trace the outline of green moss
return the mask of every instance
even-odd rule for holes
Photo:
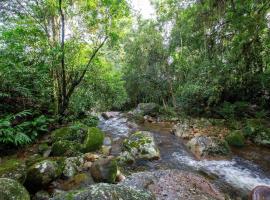
[[[98,128],[92,127],[88,129],[87,136],[84,142],[84,152],[94,151],[100,149],[103,143],[104,137],[104,133]]]
[[[85,125],[81,123],[76,123],[70,126],[61,128],[56,130],[52,132],[52,138],[53,142],[56,142],[60,140],[66,140],[76,142],[74,141],[81,143],[85,138],[87,134],[88,126]]]
[[[143,134],[141,133],[143,132],[138,131],[131,135],[129,139],[125,139],[123,143],[124,150],[130,151],[134,148],[138,149],[141,146],[145,144],[148,144],[152,142],[152,139],[149,137]]]
[[[0,199],[7,200],[30,200],[30,196],[26,189],[18,182],[14,180],[5,178],[0,178]]]
[[[205,150],[207,154],[207,155],[211,155],[216,156],[214,155],[226,156],[230,154],[231,152],[230,148],[227,142],[228,141],[218,139],[216,138],[212,138],[213,142],[215,145],[210,146],[210,147]]]
[[[118,169],[117,161],[114,159],[113,159],[110,164],[108,168],[109,169],[108,174],[108,183],[115,183],[116,178]]]
[[[245,139],[241,132],[239,131],[235,131],[231,132],[226,138],[226,142],[227,141],[229,145],[239,147],[243,147],[244,145]]]
[[[75,156],[80,155],[81,145],[78,143],[70,141],[65,140],[61,140],[57,142],[55,142],[52,146],[52,150],[51,154],[54,156]]]
[[[41,154],[48,150],[49,149],[49,145],[47,143],[43,143],[39,145],[38,148],[38,152]]]
[[[20,160],[14,159],[9,159],[11,160],[7,160],[3,163],[1,163],[0,168],[0,177],[4,178],[8,178],[16,180],[22,183],[25,181],[26,175],[26,166],[24,162]]]

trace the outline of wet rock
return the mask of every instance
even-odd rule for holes
[[[258,186],[254,188],[251,192],[250,196],[250,200],[270,200],[270,187],[268,186]]]
[[[26,166],[24,162],[20,160],[16,159],[12,159],[4,161],[0,165],[0,178],[8,178],[16,180],[23,184],[25,180],[26,176]]]
[[[103,145],[107,146],[111,146],[112,145],[112,141],[110,137],[105,137],[103,143]]]
[[[113,183],[116,181],[117,171],[118,173],[118,168],[116,160],[113,158],[107,158],[105,159],[100,159],[94,162],[90,169],[92,177],[93,177],[96,182],[104,182]]]
[[[50,198],[50,196],[48,192],[42,190],[40,191],[39,191],[34,195],[33,200],[49,200]]]
[[[188,121],[183,121],[173,126],[172,131],[172,133],[178,137],[185,139],[189,139],[193,137],[193,135],[191,131],[190,124],[189,125]]]
[[[73,177],[67,180],[66,180],[58,185],[57,188],[60,190],[67,191],[71,190],[84,188],[95,183],[92,177],[89,173],[79,173]]]
[[[102,154],[107,156],[110,155],[112,147],[111,146],[107,146],[103,145],[101,148],[101,152]]]
[[[142,189],[150,191],[154,195],[156,199],[165,199],[172,200],[177,199],[200,200],[218,200],[225,199],[223,194],[220,193],[209,181],[202,177],[194,174],[177,170],[158,170],[160,171],[148,172],[142,172],[133,174],[119,184],[132,187],[135,189]]]
[[[131,164],[135,163],[135,159],[131,153],[127,151],[123,151],[125,152],[121,152],[119,156],[118,155],[117,159],[120,164]]]
[[[32,190],[36,190],[48,185],[50,182],[54,180],[62,174],[63,170],[63,163],[60,164],[61,161],[45,160],[32,165],[29,169],[28,168],[27,175],[26,184],[28,188]]]
[[[107,119],[118,117],[120,113],[118,112],[105,112],[101,114],[104,119],[109,120]]]
[[[197,158],[207,157],[216,156],[228,156],[230,153],[230,149],[226,141],[216,138],[212,138],[204,136],[197,136],[199,137],[195,137],[188,142],[187,145],[187,146]]]
[[[54,200],[67,200],[71,199],[82,200],[121,200],[119,199],[128,200],[154,200],[153,196],[149,193],[144,191],[132,189],[132,188],[124,186],[109,184],[99,183],[101,184],[98,184],[92,185],[84,189],[70,192],[58,195],[55,197],[51,199]]]
[[[18,182],[16,180],[5,178],[0,178],[0,199],[7,200],[30,200],[30,196],[26,189]]]
[[[63,176],[67,178],[70,178],[76,175],[77,172],[81,170],[84,160],[82,156],[78,156],[80,157],[70,157],[65,159],[64,165]]]
[[[145,131],[138,131],[133,134],[128,138],[124,140],[123,145],[123,150],[129,152],[125,154],[127,155],[129,153],[135,160],[140,159],[145,159],[150,160],[155,159],[159,159],[160,157],[159,149],[155,143],[152,133]]]

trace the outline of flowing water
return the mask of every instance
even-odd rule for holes
[[[159,169],[177,169],[186,170],[206,175],[212,178],[216,185],[227,192],[233,194],[233,195],[237,193],[240,196],[244,196],[255,187],[259,185],[266,185],[270,186],[270,150],[264,150],[263,152],[265,156],[260,154],[260,149],[256,149],[255,157],[259,155],[257,165],[252,159],[248,159],[244,156],[236,152],[231,160],[197,160],[189,151],[185,146],[184,141],[169,133],[172,126],[171,124],[162,123],[154,124],[148,123],[138,126],[129,122],[123,115],[119,115],[118,117],[107,120],[101,118],[100,127],[103,130],[114,139],[113,152],[116,156],[121,150],[120,146],[122,139],[126,138],[131,133],[136,130],[145,130],[153,132],[161,154],[161,159],[157,161],[147,162],[143,163],[149,171]],[[246,150],[248,155],[252,152]],[[259,163],[263,163],[263,168]]]

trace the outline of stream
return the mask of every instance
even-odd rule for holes
[[[146,130],[153,133],[161,155],[161,159],[156,161],[146,161],[142,163],[138,163],[138,168],[140,165],[144,166],[147,171],[151,171],[161,169],[178,169],[188,171],[206,176],[212,180],[214,184],[224,192],[229,194],[233,197],[242,197],[246,198],[247,194],[255,187],[259,185],[266,185],[270,186],[270,149],[260,151],[260,148],[251,149],[245,148],[241,151],[233,151],[233,157],[229,160],[197,160],[186,147],[184,141],[170,133],[173,124],[165,123],[146,123],[137,125],[129,121],[122,113],[119,116],[106,120],[101,117],[99,126],[107,135],[111,137],[113,141],[112,152],[113,155],[118,155],[121,150],[121,143],[123,139],[136,130]],[[261,155],[262,151],[265,155]]]

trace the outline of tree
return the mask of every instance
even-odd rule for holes
[[[35,47],[38,49],[44,48],[46,53],[44,61],[49,67],[49,73],[53,83],[52,91],[54,98],[55,106],[54,111],[63,116],[66,112],[69,105],[70,99],[76,89],[84,79],[98,53],[108,40],[112,41],[117,39],[117,34],[120,29],[116,21],[128,15],[128,6],[125,0],[111,0],[107,1],[99,0],[84,1],[80,0],[75,1],[61,0],[25,0],[21,1],[17,0],[6,1],[1,1],[1,15],[3,18],[3,23],[9,28],[14,25],[17,26],[22,25],[27,28],[30,26],[35,27],[42,35],[38,38],[46,44],[46,47]]]

